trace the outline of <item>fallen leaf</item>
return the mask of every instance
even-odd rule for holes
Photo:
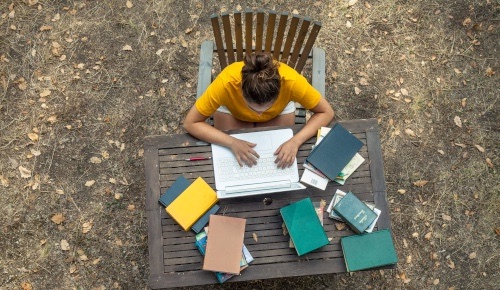
[[[121,193],[115,193],[114,198],[117,200],[119,200],[123,198],[123,194]]]
[[[457,74],[461,74],[461,71],[459,69],[455,68],[454,69],[455,73]]]
[[[413,182],[414,185],[418,187],[422,187],[426,185],[429,181],[425,180],[417,180],[419,181]]]
[[[160,56],[163,52],[164,50],[165,49],[160,49],[156,51],[156,55]]]
[[[28,133],[27,135],[29,139],[35,142],[36,142],[40,139],[39,138],[38,134],[34,133]]]
[[[69,270],[70,274],[71,274],[75,273],[77,269],[75,264],[71,264]]]
[[[132,51],[132,47],[130,45],[126,45],[121,49],[124,51]]]
[[[461,128],[462,128],[462,122],[460,117],[459,116],[455,116],[454,119],[454,121],[456,125],[457,126]]]
[[[359,1],[357,0],[349,0],[348,5],[350,7],[354,5]]]
[[[442,214],[442,219],[446,221],[451,221],[452,218],[450,218],[452,217],[446,214]]]
[[[465,18],[467,19],[464,19],[463,23],[462,21],[463,26],[467,26],[471,24],[471,22],[472,22],[470,18]]]
[[[347,226],[343,223],[335,223],[335,225],[336,229],[340,231],[345,229],[346,227]]]
[[[439,153],[442,155],[445,155],[445,152],[443,150],[439,149],[438,152]]]
[[[254,240],[256,241],[254,242],[258,242],[258,237],[256,233],[254,233],[252,235]]]
[[[466,148],[467,146],[465,144],[461,143],[454,143],[454,145],[462,148]]]
[[[31,171],[24,167],[23,166],[19,166],[19,168],[18,168],[20,172],[22,178],[30,178],[32,173]]]
[[[346,21],[346,24],[345,24],[347,28],[351,28],[352,27],[352,23],[350,21]]]
[[[39,0],[28,0],[28,5],[31,6],[32,6],[38,3]]]
[[[500,235],[500,228],[495,228],[495,231],[496,235]]]
[[[52,221],[53,222],[58,225],[62,223],[65,219],[62,213],[58,213],[54,215],[53,215],[51,219]]]
[[[361,90],[357,87],[355,87],[354,90],[355,94],[358,95],[360,94]]]
[[[189,28],[185,29],[184,33],[185,31],[185,34],[187,34],[191,33],[193,29],[192,28]]]
[[[491,168],[495,167],[494,166],[491,160],[489,159],[491,158],[486,158],[486,162],[489,167]]]
[[[400,194],[405,194],[406,192],[406,190],[404,189],[400,189],[396,191]]]
[[[364,6],[368,9],[371,9],[371,4],[367,3],[369,2],[364,2]]]
[[[449,268],[454,269],[455,267],[455,265],[453,261],[449,259],[446,263]]]
[[[126,2],[126,7],[130,9],[131,8],[133,7],[133,3],[129,0],[127,1]]]
[[[52,26],[48,25],[42,25],[39,30],[43,32],[43,31],[47,31],[52,30]]]
[[[424,237],[426,240],[430,240],[432,236],[432,232],[428,232]]]
[[[64,195],[64,191],[60,189],[58,189],[57,188],[56,193],[60,195]]]
[[[92,229],[93,223],[92,221],[88,222],[83,223],[82,228],[82,233],[86,234],[87,233]]]
[[[97,157],[93,156],[95,157],[91,157],[90,159],[90,163],[96,164],[100,164],[102,162],[101,158]]]
[[[411,264],[412,260],[412,256],[410,254],[408,257],[407,255],[406,262],[407,264]]]
[[[131,204],[127,206],[127,210],[132,211],[136,210],[135,209],[135,205]]]
[[[440,280],[436,278],[437,279],[434,279],[433,283],[434,285],[438,285],[440,281]]]
[[[69,242],[68,244],[67,240],[63,239],[62,241],[61,239],[60,246],[63,251],[68,251],[70,249]]]
[[[406,134],[410,136],[415,137],[416,135],[413,130],[412,130],[408,128],[406,128],[405,131]]]
[[[488,77],[490,77],[494,75],[495,73],[495,71],[490,67],[488,67],[485,72]]]
[[[292,12],[292,14],[297,15],[299,14],[299,11],[296,9],[295,8]]]
[[[469,254],[469,259],[475,259],[477,256],[476,252],[473,252]]]
[[[95,184],[95,180],[90,180],[86,182],[85,185],[87,187],[89,187]]]
[[[485,149],[481,146],[476,144],[475,146],[479,152],[480,151],[482,153],[486,152],[485,151]]]
[[[369,84],[366,78],[360,78],[359,83],[360,85],[365,86],[369,85]]]
[[[408,96],[409,94],[408,90],[404,88],[400,88],[402,89],[400,91],[403,96]]]
[[[467,102],[467,98],[463,98],[461,101],[461,106],[464,107],[466,106]]]
[[[31,290],[33,289],[31,284],[28,282],[24,282],[22,283],[21,284],[22,290]]]
[[[101,260],[100,256],[99,258],[93,260],[92,263],[94,265],[98,264]]]

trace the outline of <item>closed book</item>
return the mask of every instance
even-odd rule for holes
[[[216,193],[201,177],[199,177],[190,185],[168,206],[166,208],[167,213],[186,231],[193,226],[198,219],[202,216],[218,201]]]
[[[310,252],[328,244],[329,242],[328,238],[322,226],[317,213],[310,198],[305,198],[305,199],[298,201],[280,209],[280,212],[294,245],[298,255],[300,256]]]
[[[333,208],[334,212],[340,217],[349,225],[354,232],[359,233],[364,232],[377,217],[377,214],[372,210],[364,203],[355,196],[352,192],[348,192]]]
[[[306,159],[305,161],[309,163],[331,180],[335,180],[335,179],[346,165],[347,165],[363,145],[361,141],[343,127],[337,122],[328,133],[323,138],[319,144],[314,147]]]
[[[397,254],[395,249],[390,230],[386,229],[364,234],[342,237],[340,240],[347,270],[349,272],[396,264],[398,260]]]
[[[215,215],[211,215],[209,222],[209,230],[207,236],[207,242],[203,266],[203,270],[227,273],[236,275],[240,273],[240,262],[242,258],[242,253],[246,222],[246,219],[226,216]]]
[[[166,207],[170,205],[191,183],[183,176],[181,174],[176,180],[166,191],[159,199],[159,203]]]

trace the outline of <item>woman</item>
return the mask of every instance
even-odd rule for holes
[[[186,131],[198,139],[228,147],[234,154],[240,166],[246,165],[251,166],[257,163],[258,155],[253,149],[256,144],[235,138],[219,130],[228,130],[255,127],[293,125],[295,121],[295,101],[314,113],[304,127],[292,138],[280,146],[275,153],[277,157],[275,162],[280,169],[293,165],[299,146],[316,134],[318,129],[330,123],[334,116],[333,110],[323,96],[308,83],[306,79],[290,67],[285,64],[275,61],[269,53],[258,53],[245,56],[244,62],[236,62],[226,67],[210,85],[187,114],[183,124]],[[204,121],[213,114],[214,128]]]

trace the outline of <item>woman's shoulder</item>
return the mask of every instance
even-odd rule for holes
[[[300,74],[293,68],[284,63],[280,62],[279,65],[278,71],[281,77],[290,80],[295,80]]]

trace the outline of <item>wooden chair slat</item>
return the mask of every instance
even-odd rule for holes
[[[290,58],[288,62],[291,67],[295,68],[296,63],[300,53],[302,49],[302,46],[304,42],[307,35],[311,20],[307,18],[304,18],[302,22],[301,27],[297,36],[295,40],[295,42]]]
[[[212,15],[211,20],[214,36],[216,45],[217,52],[219,57],[219,61],[221,69],[225,68],[227,66],[227,62],[222,38],[221,33],[219,22],[217,14],[213,14],[215,15]]]
[[[321,23],[319,22],[314,22],[311,31],[302,51],[302,53],[295,67],[295,69],[299,72],[301,72],[306,62],[313,47],[314,43],[321,28]]]
[[[252,23],[253,19],[253,15],[252,11],[245,11],[245,53],[247,54],[251,54],[252,52],[252,40],[253,28]]]
[[[263,37],[264,23],[264,12],[262,11],[258,11],[257,14],[256,21],[257,19],[256,26],[256,36],[255,52],[262,52]]]
[[[274,33],[276,21],[276,12],[272,11],[268,13],[268,18],[267,25],[265,42],[265,46],[264,50],[267,52],[271,52],[272,50],[272,45],[274,38]]]
[[[237,11],[234,14],[235,35],[236,47],[236,55],[237,61],[242,61],[243,59],[243,46],[242,25],[242,21],[241,12]]]
[[[284,36],[286,28],[286,26],[288,18],[288,13],[281,13],[277,31],[276,40],[274,45],[273,54],[274,59],[279,60],[280,58],[280,54]]]
[[[233,41],[231,30],[231,24],[229,16],[229,13],[223,13],[222,16],[221,15],[223,27],[225,44],[226,48],[228,63],[229,64],[233,63],[235,60],[234,56]]]
[[[300,18],[296,15],[295,14],[292,18],[288,31],[286,38],[285,43],[281,57],[282,61],[288,64],[288,60],[292,46],[295,35],[297,30],[299,19]]]

